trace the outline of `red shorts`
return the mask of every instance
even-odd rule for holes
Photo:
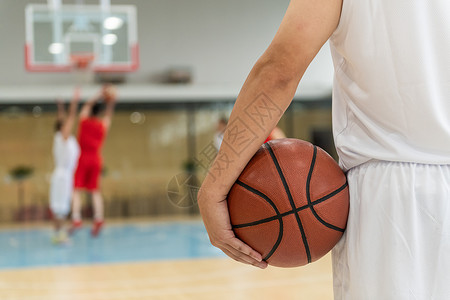
[[[98,190],[99,186],[99,180],[101,173],[101,159],[97,156],[85,156],[81,155],[79,160],[77,168],[75,173],[74,184],[75,189],[86,189],[90,191]]]

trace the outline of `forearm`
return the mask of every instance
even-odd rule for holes
[[[299,80],[303,74],[302,69],[295,73],[280,72],[280,61],[273,62],[263,56],[251,71],[239,94],[229,120],[220,150],[205,180],[202,188],[221,196],[226,196],[229,190],[245,166],[276,125],[294,97]]]
[[[115,99],[112,99],[114,100],[108,102],[106,106],[105,113],[104,118],[103,116],[103,121],[105,128],[109,129],[110,125],[111,127],[112,118],[114,113],[115,105]]]
[[[68,117],[74,119],[76,115],[77,110],[80,98],[80,92],[77,88],[74,93],[73,97],[70,103],[69,109],[69,113]]]
[[[114,112],[115,105],[115,101],[111,101],[107,103],[105,111],[105,115],[111,118]]]
[[[57,104],[57,119],[61,121],[65,119],[65,111],[64,104],[63,104],[61,99],[58,99],[56,100]]]
[[[79,93],[80,92],[76,91],[71,101],[68,114],[61,131],[63,135],[64,138],[66,139],[71,135],[75,120],[77,110],[79,101]]]

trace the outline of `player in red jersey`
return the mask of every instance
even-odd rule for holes
[[[81,194],[83,190],[89,192],[92,196],[94,211],[94,222],[91,234],[96,237],[99,233],[104,221],[103,206],[103,198],[100,191],[99,183],[102,167],[102,162],[101,149],[107,133],[111,125],[116,99],[116,92],[114,87],[110,85],[105,85],[99,93],[84,104],[80,113],[79,120],[78,141],[81,149],[81,153],[75,175],[74,190],[72,208],[72,226],[69,232],[71,233],[82,227],[81,208]],[[102,103],[97,100],[103,98],[106,107],[102,116]]]

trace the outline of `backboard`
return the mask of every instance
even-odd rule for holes
[[[103,9],[100,5],[61,5],[56,8],[43,4],[29,4],[26,8],[26,31],[25,62],[26,70],[34,72],[68,72],[72,70],[77,56],[93,56],[91,68],[95,72],[131,72],[137,70],[139,63],[139,53],[137,37],[136,8],[132,5],[113,5]]]

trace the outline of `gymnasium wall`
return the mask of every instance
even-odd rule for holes
[[[141,64],[138,71],[126,76],[127,82],[119,88],[119,103],[112,127],[103,150],[105,163],[102,188],[105,198],[105,213],[107,218],[121,218],[153,215],[196,214],[196,208],[183,208],[170,202],[167,196],[167,186],[174,177],[185,170],[187,160],[197,155],[211,143],[218,118],[223,115],[228,116],[238,91],[254,63],[271,41],[290,1],[250,0],[111,0],[112,4],[133,4],[137,6]],[[47,3],[47,0],[0,0],[0,104],[0,222],[23,221],[48,218],[48,192],[50,175],[53,167],[51,151],[55,116],[54,97],[63,91],[67,98],[72,92],[73,75],[56,73],[26,73],[24,66],[24,10],[27,3]],[[320,52],[307,72],[300,86],[298,103],[290,108],[280,123],[280,127],[291,137],[313,140],[316,132],[329,134],[331,126],[330,101],[332,65],[327,44]],[[189,67],[193,73],[192,87],[164,86],[156,85],[160,75],[172,67]],[[31,167],[34,173],[22,180],[15,180],[11,175],[11,170],[19,166]],[[193,112],[187,108],[195,100],[195,95],[201,95],[203,106]],[[146,119],[133,124],[131,115],[137,111]],[[97,86],[87,86],[83,91],[85,98],[93,93]],[[188,132],[193,121],[195,141]],[[166,100],[167,95],[176,97],[174,104]],[[89,215],[89,201],[85,201],[85,213]],[[95,4],[99,1],[85,0],[86,4]],[[197,176],[201,179],[204,172],[197,170]],[[33,107],[39,107],[40,111],[33,113]],[[320,99],[321,104],[315,104],[315,99]],[[183,91],[192,93],[186,96]],[[74,3],[68,0],[62,3]]]
[[[112,0],[112,4],[133,4],[137,6],[138,24],[138,35],[140,46],[140,67],[137,72],[127,75],[127,83],[132,84],[146,84],[154,82],[161,74],[170,68],[179,66],[192,68],[194,84],[206,85],[211,84],[230,84],[242,85],[252,65],[263,52],[275,34],[289,2],[285,0],[274,1],[266,0],[134,0],[121,1]],[[0,61],[0,101],[2,100],[1,87],[22,86],[31,89],[37,85],[53,86],[58,85],[71,84],[73,80],[72,74],[26,73],[24,66],[25,17],[24,10],[27,3],[47,3],[47,0],[0,0],[0,19],[3,24],[0,28],[0,46],[1,50]],[[321,88],[331,88],[332,70],[328,46],[325,46],[302,81],[304,85]],[[85,4],[97,4],[99,1],[85,0]],[[62,3],[73,4],[74,0],[67,0]]]
[[[172,202],[168,196],[168,185],[173,178],[186,170],[186,163],[192,158],[202,160],[202,152],[209,147],[213,139],[217,122],[220,116],[229,114],[232,105],[219,105],[212,103],[192,112],[186,110],[183,105],[176,107],[152,109],[144,108],[122,109],[117,112],[103,149],[105,170],[102,179],[102,192],[105,198],[105,214],[107,218],[123,218],[144,216],[190,214],[198,212],[196,207],[185,207]],[[55,113],[50,111],[37,115],[26,109],[17,113],[0,114],[0,222],[7,222],[41,220],[48,218],[48,199],[49,181],[53,168],[52,147]],[[312,141],[314,132],[319,131],[329,132],[331,125],[330,106],[325,103],[318,106],[292,105],[279,124],[289,137],[294,137]],[[32,168],[31,175],[22,180],[15,180],[11,173],[13,169],[20,166]],[[196,173],[197,178],[201,181],[206,171],[198,166]],[[84,201],[85,217],[90,215],[90,201]],[[193,139],[188,132],[188,122],[195,122],[193,129]],[[137,123],[132,113],[138,113],[142,116]],[[189,146],[192,141],[194,145]]]

